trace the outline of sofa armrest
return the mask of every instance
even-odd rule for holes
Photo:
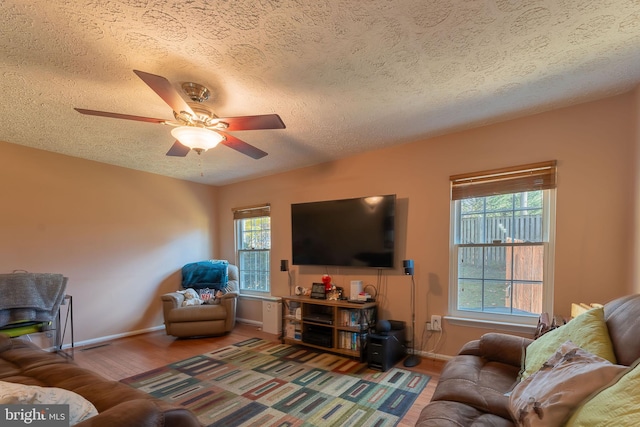
[[[478,344],[479,348],[479,355],[489,360],[508,364],[517,367],[521,367],[523,362],[526,348],[533,341],[532,339],[501,333],[487,333],[481,337]]]
[[[170,326],[167,320],[170,318],[170,313],[175,309],[180,308],[184,299],[184,294],[177,292],[173,292],[161,295],[163,313],[163,317],[165,320],[165,328],[168,334],[169,332]]]
[[[161,298],[163,302],[163,305],[168,305],[168,308],[176,308],[181,307],[182,303],[184,300],[184,294],[177,292],[170,292],[172,293],[162,294]]]
[[[237,297],[238,295],[234,292],[229,292],[221,297],[221,304],[226,307],[227,315],[225,325],[225,331],[229,332],[235,327],[236,319]]]
[[[474,341],[470,341],[463,345],[462,349],[457,353],[460,355],[466,355],[481,356],[480,345],[480,340],[472,340]]]

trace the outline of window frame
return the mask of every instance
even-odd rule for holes
[[[543,192],[542,214],[543,230],[543,242],[534,242],[530,245],[523,245],[516,243],[499,243],[461,244],[457,242],[460,210],[460,202],[465,196],[454,200],[453,195],[450,204],[450,234],[449,311],[448,319],[453,322],[467,325],[490,324],[494,326],[502,326],[506,329],[517,331],[531,327],[535,327],[538,321],[538,316],[529,316],[507,313],[509,314],[469,310],[462,310],[458,308],[458,251],[460,247],[487,247],[502,246],[506,247],[542,245],[544,247],[542,285],[542,313],[553,313],[554,275],[556,207],[555,162],[546,162],[553,165],[553,185],[544,188],[540,188]],[[537,190],[535,188],[524,190],[520,188],[515,188],[508,183],[505,190],[499,194],[515,194],[525,191]],[[474,197],[487,197],[497,193],[493,192],[490,194],[478,195]],[[515,167],[507,169],[511,171],[519,169]],[[455,177],[451,177],[453,182]]]
[[[271,296],[271,245],[272,237],[270,207],[269,203],[259,205],[233,209],[234,219],[234,236],[236,263],[239,270],[239,280],[238,291],[240,295],[263,296],[261,297]],[[266,253],[266,261],[262,269],[258,270],[258,274],[264,276],[268,282],[266,284],[267,290],[261,290],[243,289],[243,258],[242,253]],[[243,234],[243,230],[241,229],[246,221],[267,217],[269,221],[269,239],[268,248],[241,248],[241,241],[240,239]]]

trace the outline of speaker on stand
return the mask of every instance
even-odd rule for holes
[[[413,276],[414,272],[414,264],[413,260],[403,260],[403,264],[404,272],[405,275],[409,275]]]
[[[415,354],[415,291],[414,268],[414,264],[413,260],[403,260],[404,275],[411,275],[411,283],[412,287],[411,292],[412,321],[412,329],[411,352],[406,358],[403,363],[405,367],[412,367],[418,365],[421,361],[420,357]]]
[[[281,273],[286,271],[288,275],[289,295],[294,295],[292,288],[292,284],[291,275],[289,268],[288,260],[284,259],[280,261],[280,269]]]

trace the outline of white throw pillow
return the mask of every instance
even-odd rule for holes
[[[98,412],[92,403],[76,393],[64,389],[53,387],[43,387],[0,381],[0,404],[69,404],[69,411],[70,425],[74,425],[89,418],[98,414]]]

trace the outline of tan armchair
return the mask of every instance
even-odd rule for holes
[[[236,309],[238,293],[238,270],[237,266],[229,264],[228,269],[228,288],[232,290],[226,293],[221,299],[220,304],[209,304],[181,307],[185,296],[178,292],[174,292],[162,295],[163,311],[166,334],[178,337],[211,336],[227,334],[234,328],[236,320]]]

